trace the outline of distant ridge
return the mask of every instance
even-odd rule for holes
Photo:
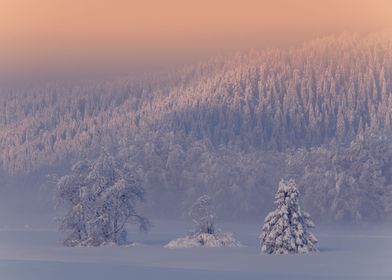
[[[186,137],[187,141],[206,140],[214,146],[232,145],[239,149],[246,150],[250,148],[282,151],[288,148],[317,146],[331,140],[348,141],[359,133],[369,129],[390,128],[392,115],[392,33],[380,33],[363,37],[356,35],[346,34],[317,39],[288,50],[276,49],[233,54],[214,58],[205,62],[158,75],[149,75],[142,79],[124,79],[80,86],[51,85],[25,90],[8,90],[0,96],[0,160],[3,168],[13,173],[21,171],[28,172],[80,153],[92,151],[102,145],[117,146],[119,142],[149,133],[174,133]]]

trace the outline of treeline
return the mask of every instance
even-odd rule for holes
[[[76,161],[80,156],[94,157],[102,146],[127,156],[141,174],[153,209],[174,196],[178,197],[178,203],[165,208],[168,215],[175,213],[178,204],[188,204],[198,195],[208,192],[221,201],[227,215],[248,215],[266,211],[270,206],[272,190],[280,178],[291,172],[288,168],[299,165],[298,172],[294,172],[299,188],[303,193],[307,210],[327,220],[362,220],[381,219],[390,214],[386,202],[391,173],[385,162],[368,161],[346,143],[360,143],[360,136],[369,141],[369,150],[382,146],[389,147],[388,139],[378,142],[378,138],[388,134],[391,127],[392,107],[392,34],[377,34],[364,37],[346,34],[314,40],[299,47],[286,50],[275,49],[232,54],[214,58],[208,61],[170,72],[149,74],[142,77],[129,77],[106,82],[82,83],[78,85],[55,84],[25,88],[3,88],[0,97],[0,168],[9,175],[45,171],[45,168]],[[381,155],[371,152],[376,158],[390,154],[388,149]],[[295,159],[289,164],[285,161],[292,154]],[[357,165],[366,171],[356,174]],[[368,203],[373,210],[366,213]],[[311,173],[301,175],[305,169]],[[360,165],[365,161],[370,167]]]
[[[333,139],[340,141],[350,140],[359,133],[367,130],[391,127],[392,89],[392,51],[391,36],[379,35],[364,37],[343,35],[316,40],[289,50],[271,50],[228,55],[172,72],[150,75],[139,79],[133,78],[76,86],[54,85],[26,90],[11,89],[0,95],[0,157],[3,167],[12,172],[33,170],[41,166],[101,145],[117,145],[120,140],[133,137],[145,131],[156,131],[184,133],[192,139],[210,141],[212,145],[229,144],[245,150],[250,147],[283,151],[287,148],[317,146]]]
[[[276,185],[282,179],[294,178],[298,184],[304,209],[311,212],[316,222],[370,223],[392,221],[392,130],[383,131],[369,131],[356,137],[351,142],[344,144],[334,141],[318,147],[291,149],[281,152],[264,151],[259,149],[245,152],[223,144],[214,150],[206,141],[196,141],[190,144],[184,138],[176,137],[172,134],[163,136],[153,135],[136,139],[133,143],[118,151],[118,155],[129,160],[138,171],[147,191],[148,210],[163,216],[180,216],[185,213],[194,200],[201,195],[209,194],[214,200],[220,217],[250,219],[261,216],[274,207],[272,203]]]

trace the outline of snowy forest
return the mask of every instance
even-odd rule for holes
[[[218,217],[250,219],[262,217],[273,207],[273,197],[280,178],[294,178],[300,191],[303,208],[310,212],[316,224],[341,222],[358,223],[389,222],[392,216],[392,35],[382,33],[364,36],[346,34],[317,39],[296,47],[226,54],[179,69],[108,80],[104,82],[87,81],[77,84],[60,83],[0,88],[0,185],[5,185],[13,178],[23,178],[35,173],[40,179],[24,188],[37,188],[46,183],[50,174],[67,174],[76,161],[86,158],[94,159],[104,147],[137,173],[145,190],[146,203],[145,210],[149,215],[164,217],[180,217],[199,196],[207,194],[215,200]]]

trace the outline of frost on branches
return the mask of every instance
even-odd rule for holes
[[[274,211],[269,213],[265,219],[263,228],[260,236],[261,240],[261,252],[269,254],[292,254],[313,252],[317,251],[316,245],[317,241],[316,237],[308,231],[308,228],[313,228],[314,226],[309,214],[301,210],[299,203],[299,193],[296,187],[295,181],[291,179],[287,181],[281,180],[279,184],[278,190],[275,196],[275,204],[277,204],[277,209]]]
[[[196,232],[199,233],[215,234],[215,221],[216,215],[215,210],[212,204],[211,199],[208,195],[204,195],[199,197],[196,201],[192,206],[189,212],[189,216],[191,217],[193,221],[196,225]]]
[[[65,246],[95,246],[111,244],[121,245],[127,243],[127,235],[126,224],[133,223],[139,225],[140,229],[146,230],[149,224],[147,219],[139,215],[135,208],[137,203],[144,201],[144,191],[139,180],[125,162],[120,162],[107,152],[103,152],[95,161],[82,160],[73,165],[71,174],[63,176],[58,180],[57,187],[57,197],[60,203],[64,204],[69,207],[65,216],[61,220],[60,229],[68,234],[64,242]]]
[[[200,233],[192,233],[185,237],[176,239],[168,243],[165,247],[166,248],[174,249],[179,248],[188,248],[204,246],[205,247],[237,247],[241,246],[240,242],[236,240],[232,233],[220,233],[218,232],[214,234]]]
[[[241,245],[234,237],[232,233],[222,233],[215,230],[215,223],[216,215],[215,210],[212,204],[211,199],[208,195],[200,196],[192,206],[189,214],[196,226],[195,231],[190,233],[188,236],[174,240],[165,245],[166,248],[187,248],[203,246],[208,247],[236,247]]]

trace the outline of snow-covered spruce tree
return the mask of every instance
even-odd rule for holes
[[[317,240],[313,234],[308,231],[308,228],[313,228],[314,226],[309,214],[301,210],[299,203],[299,191],[297,190],[295,181],[291,179],[287,181],[281,180],[279,184],[278,190],[275,196],[275,202],[278,208],[274,211],[269,213],[265,219],[263,228],[260,236],[261,240],[261,252],[269,254],[290,254],[305,253],[317,251],[316,245]]]
[[[191,217],[193,221],[196,225],[196,233],[202,233],[215,234],[215,221],[216,215],[215,210],[212,204],[211,199],[208,195],[200,196],[192,206],[189,212],[189,216]]]
[[[196,226],[196,230],[185,237],[174,240],[165,245],[166,248],[185,248],[202,246],[209,247],[235,247],[241,245],[234,237],[232,233],[222,233],[216,230],[215,229],[215,221],[216,215],[214,206],[213,206],[211,198],[207,195],[203,195],[197,199],[190,209],[189,214]]]
[[[138,202],[144,201],[144,191],[139,180],[125,162],[120,161],[106,152],[102,152],[100,156],[94,161],[80,161],[72,167],[72,174],[61,177],[58,182],[58,197],[61,202],[65,202],[70,207],[66,215],[62,220],[60,229],[70,234],[63,243],[68,246],[97,246],[107,244],[124,244],[127,239],[127,232],[125,226],[130,223],[138,224],[141,230],[146,230],[149,224],[147,219],[138,214],[135,207]]]

